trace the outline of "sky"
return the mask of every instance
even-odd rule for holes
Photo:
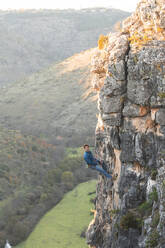
[[[71,8],[78,9],[84,8],[99,7],[110,7],[124,10],[129,11],[134,11],[136,7],[136,5],[139,0],[125,0],[127,1],[121,0],[53,0],[5,0],[0,0],[0,9],[22,9],[20,8],[27,9],[40,9],[38,8],[44,9],[42,8],[51,9],[58,9],[56,8],[63,9]]]

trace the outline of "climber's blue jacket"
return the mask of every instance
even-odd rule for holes
[[[100,161],[94,158],[92,152],[90,151],[87,152],[86,150],[84,153],[84,159],[88,165],[96,165],[100,163]]]

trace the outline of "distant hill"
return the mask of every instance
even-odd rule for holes
[[[96,8],[94,9],[72,10],[73,9],[65,10],[40,10],[10,11],[0,11],[0,85],[1,85],[21,79],[48,66],[52,63],[61,61],[74,54],[96,46],[99,35],[102,33],[104,34],[112,30],[113,27],[116,22],[123,19],[131,13],[113,9]]]
[[[10,129],[16,129],[27,135],[32,134],[44,139],[48,142],[56,145],[63,144],[75,147],[82,145],[85,141],[93,144],[94,138],[94,134],[96,123],[97,103],[89,100],[84,100],[82,97],[84,90],[84,85],[87,80],[90,80],[89,76],[90,74],[90,60],[93,53],[93,49],[91,49],[71,57],[60,63],[56,63],[47,69],[39,73],[35,73],[26,79],[3,88],[0,92],[0,124]]]

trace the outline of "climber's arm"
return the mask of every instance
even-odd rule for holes
[[[93,165],[97,165],[98,163],[94,157],[93,157],[92,153],[89,153],[89,152],[84,155],[84,160],[85,160],[87,164]]]

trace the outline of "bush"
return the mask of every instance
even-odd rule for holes
[[[165,98],[165,92],[159,92],[158,95],[160,98]]]
[[[151,223],[151,227],[156,228],[159,222],[160,217],[159,212],[158,210],[157,210],[154,215]]]
[[[9,217],[7,221],[6,228],[5,228],[7,232],[12,233],[13,233],[13,227],[15,227],[15,226],[18,221],[18,217],[16,216],[13,216]]]
[[[61,169],[57,168],[53,169],[48,171],[47,179],[48,183],[52,185],[56,183],[60,183],[61,181],[61,177],[62,173]]]
[[[47,200],[48,196],[48,194],[46,193],[42,193],[40,197],[40,201],[42,202],[46,200]]]
[[[82,159],[78,157],[74,158],[74,157],[71,158],[67,157],[65,158],[60,162],[59,166],[62,171],[73,171],[78,168],[80,168],[80,167],[82,163]]]
[[[152,202],[150,201],[146,201],[142,203],[138,208],[138,210],[142,216],[146,216],[145,215],[149,216],[152,212]]]
[[[156,180],[156,177],[158,173],[157,170],[153,169],[151,173],[151,178],[152,180]]]
[[[149,195],[149,200],[142,203],[138,208],[138,210],[142,216],[148,215],[147,216],[151,215],[152,211],[152,206],[154,201],[158,202],[156,201],[158,201],[158,196],[156,188],[154,186],[153,190]]]
[[[110,214],[111,216],[116,215],[121,212],[120,211],[119,209],[112,209],[114,210],[110,210]]]
[[[157,231],[158,230],[154,230],[149,236],[149,238],[146,242],[146,248],[153,248],[157,246],[158,244],[159,235]]]
[[[28,232],[28,228],[27,225],[26,225],[22,222],[17,222],[15,226],[13,226],[13,237],[15,237],[17,241],[18,240],[22,240],[26,238]]]
[[[61,180],[68,189],[72,189],[74,182],[74,180],[73,173],[69,171],[66,171],[62,173]]]
[[[63,182],[72,182],[73,180],[73,173],[69,171],[65,171],[64,173],[63,171],[61,178]]]
[[[158,194],[156,189],[154,186],[153,190],[149,195],[149,200],[153,203],[155,200],[157,203],[158,199]]]
[[[142,220],[138,218],[133,213],[129,212],[126,215],[122,216],[122,217],[120,221],[120,227],[123,229],[128,230],[129,228],[140,229],[141,229],[142,224]]]

